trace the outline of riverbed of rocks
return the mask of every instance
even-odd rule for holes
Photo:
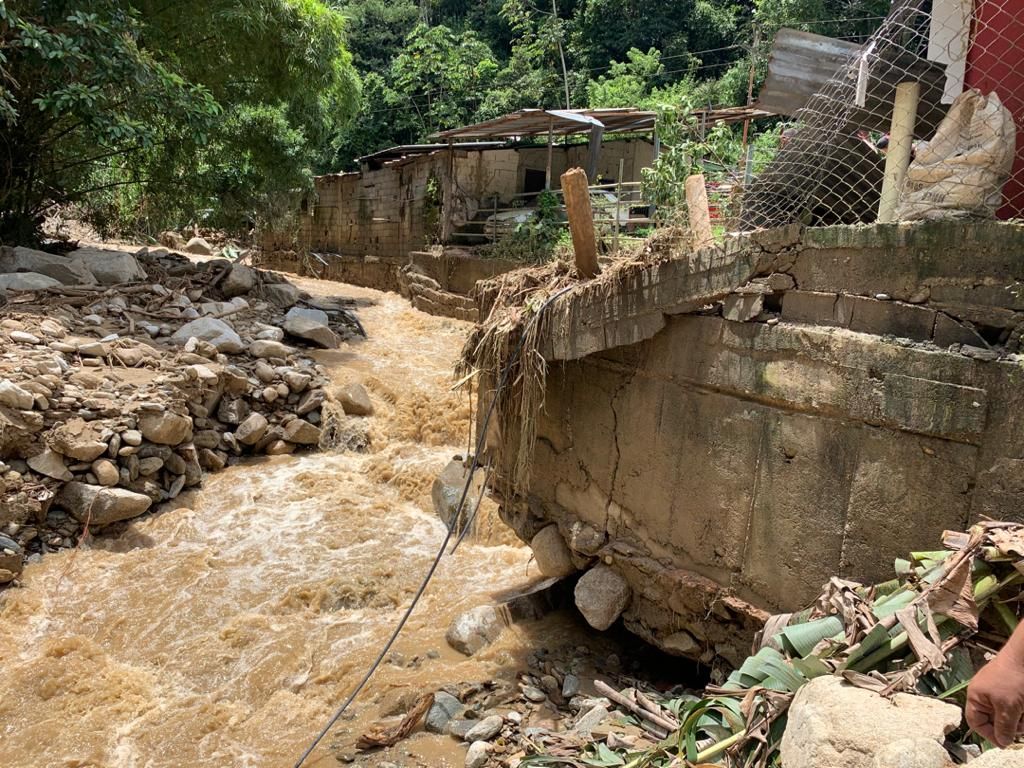
[[[360,751],[345,743],[336,743],[334,749],[338,762],[379,767],[415,763],[415,740],[445,737],[464,744],[466,768],[515,768],[526,756],[538,754],[579,759],[587,745],[600,741],[617,749],[640,750],[656,745],[661,733],[601,692],[607,689],[631,702],[642,701],[654,706],[653,701],[685,696],[693,693],[682,686],[672,686],[660,691],[640,679],[651,675],[636,659],[622,659],[601,643],[577,646],[566,643],[537,648],[528,655],[525,666],[511,679],[451,683],[436,691],[419,729],[387,754],[375,749]],[[381,702],[382,715],[396,721],[411,708],[419,693],[408,689],[392,699]],[[415,667],[419,661],[389,658],[388,663]],[[409,761],[390,763],[404,752]]]
[[[6,246],[0,249],[0,585],[16,580],[25,557],[75,545],[83,533],[133,518],[201,483],[203,475],[254,454],[279,455],[314,448],[342,433],[350,440],[366,431],[338,423],[370,415],[374,407],[360,386],[329,391],[327,375],[311,356],[311,349],[337,348],[342,341],[363,333],[351,306],[342,300],[313,299],[281,276],[223,259],[200,262],[162,248],[127,252],[83,248],[64,255]]]
[[[652,685],[652,669],[587,646],[535,649],[513,682],[502,680],[455,683],[436,690],[419,732],[412,733],[388,755],[374,749],[358,752],[336,743],[334,752],[339,762],[384,768],[426,764],[416,759],[415,740],[443,736],[459,741],[465,746],[465,768],[518,768],[527,757],[544,755],[541,765],[606,766],[625,765],[642,753],[654,753],[658,744],[673,744],[679,737],[679,708],[697,700],[698,692],[681,685]],[[978,768],[1023,768],[1024,745],[985,751],[963,740],[963,712],[956,703],[905,692],[885,697],[862,679],[857,686],[838,676],[824,675],[803,686],[789,707],[788,721],[781,739],[781,761],[788,768],[951,768],[965,762]],[[399,718],[416,695],[408,691],[391,702],[383,702],[382,714]],[[720,752],[701,765],[729,765]],[[665,764],[682,768],[684,760],[659,754]],[[404,754],[409,761],[390,762]]]

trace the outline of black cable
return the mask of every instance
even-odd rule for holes
[[[488,424],[494,412],[498,398],[506,385],[514,363],[522,354],[530,324],[538,322],[543,313],[553,301],[568,292],[575,285],[570,285],[555,293],[542,304],[524,328],[514,355],[506,364],[496,390],[479,428],[476,448],[457,508],[447,528],[446,534],[431,565],[410,604],[404,613],[387,642],[367,672],[356,687],[319,733],[295,764],[293,768],[301,768],[307,759],[364,688],[391,649],[424,593],[446,552],[448,545],[453,537],[476,471],[479,467],[479,456],[484,447]],[[478,503],[456,544],[456,548],[471,526],[480,508]],[[482,498],[485,489],[481,489]]]

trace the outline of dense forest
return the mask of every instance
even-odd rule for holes
[[[734,105],[746,103],[751,71],[759,81],[772,35],[782,25],[855,40],[873,31],[889,4],[882,0],[549,0],[452,0],[0,0],[0,230],[0,243],[36,238],[47,215],[69,210],[107,232],[154,233],[165,227],[199,223],[239,230],[288,210],[295,191],[307,188],[315,174],[351,168],[356,157],[391,145],[421,141],[435,131],[527,107]]]

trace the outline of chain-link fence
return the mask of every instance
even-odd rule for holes
[[[852,46],[835,75],[794,114],[792,126],[784,132],[777,156],[744,191],[739,227],[748,230],[797,223],[817,225],[922,219],[961,215],[1024,217],[1024,170],[1017,149],[1017,133],[1024,134],[1024,4],[1018,0],[908,0],[897,0],[889,16],[863,46]]]

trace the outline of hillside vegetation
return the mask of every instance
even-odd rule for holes
[[[108,232],[153,234],[167,227],[197,223],[241,232],[288,209],[295,192],[308,188],[315,174],[352,168],[355,157],[392,145],[423,140],[435,131],[525,108],[746,104],[751,65],[759,80],[771,35],[782,24],[852,39],[870,32],[886,9],[886,0],[679,0],[204,0],[0,0],[0,243],[35,240],[47,215],[67,210]]]

